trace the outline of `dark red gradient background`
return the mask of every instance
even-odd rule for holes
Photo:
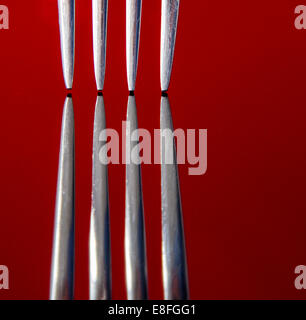
[[[173,73],[169,94],[175,128],[208,129],[208,172],[202,176],[188,176],[187,166],[180,166],[180,175],[190,282],[191,299],[306,299],[306,291],[299,291],[294,288],[295,267],[306,262],[306,32],[294,29],[294,8],[304,1],[263,1],[259,2],[182,0]],[[48,299],[52,238],[62,109],[66,93],[62,75],[56,0],[1,0],[10,9],[10,30],[0,30],[0,98],[1,114],[0,137],[1,144],[0,169],[0,264],[8,265],[10,272],[10,290],[0,290],[0,299]],[[93,68],[91,24],[91,0],[76,0],[76,55],[73,93],[76,128],[76,275],[75,298],[88,300],[88,241],[91,183],[91,156],[93,119],[96,96]],[[144,0],[139,65],[136,94],[139,126],[151,130],[159,127],[160,94],[159,77],[160,1]],[[128,92],[126,81],[125,52],[125,0],[109,1],[109,15],[106,77],[104,94],[108,127],[120,130],[122,122],[125,118]],[[162,299],[161,267],[160,165],[144,165],[143,170],[143,187],[147,237],[149,295],[151,299]],[[110,165],[109,172],[113,281],[113,299],[125,299],[123,251],[125,169],[123,165]]]

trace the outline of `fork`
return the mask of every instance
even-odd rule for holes
[[[126,23],[127,75],[130,94],[128,100],[126,138],[126,160],[125,194],[125,233],[124,240],[125,268],[127,299],[132,300],[148,298],[146,247],[146,239],[142,191],[141,168],[139,157],[131,159],[132,151],[138,146],[139,140],[138,134],[131,139],[134,131],[138,129],[136,103],[134,92],[137,72],[142,0],[126,0]],[[162,268],[163,292],[165,300],[176,299],[188,299],[189,293],[185,243],[181,199],[172,118],[169,100],[167,94],[163,93],[161,97],[160,112],[160,122],[161,136],[160,140],[161,170],[162,236]],[[63,112],[56,203],[50,286],[50,300],[66,299],[73,299],[74,288],[74,127],[72,98],[69,94],[65,101]],[[92,197],[89,238],[89,296],[91,300],[111,299],[111,262],[108,181],[106,138],[106,125],[103,95],[99,91],[96,102],[94,122],[92,166]],[[162,0],[161,51],[161,89],[166,92],[169,86],[173,61],[179,5],[179,0]],[[58,0],[63,71],[66,88],[72,88],[74,63],[74,32],[75,0]],[[92,0],[95,77],[98,91],[103,90],[105,73],[108,0]],[[163,133],[167,131],[171,133],[170,139],[166,139]],[[167,163],[169,157],[174,161]]]
[[[160,64],[160,73],[161,91],[168,91],[171,76],[176,38],[180,0],[162,0],[161,29]],[[59,18],[62,61],[64,78],[65,84],[67,89],[71,89],[73,84],[74,64],[75,36],[75,0],[58,0]],[[142,0],[126,0],[126,56],[128,87],[130,92],[134,92],[137,73],[141,20]],[[108,0],[92,0],[93,36],[94,60],[94,66],[97,89],[103,91],[105,72],[106,49],[107,27],[107,16]]]

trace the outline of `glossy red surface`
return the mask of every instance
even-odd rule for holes
[[[294,270],[297,265],[306,264],[306,63],[306,31],[294,29],[294,7],[299,4],[291,1],[252,3],[243,1],[223,2],[195,0],[181,2],[174,66],[169,94],[175,128],[208,129],[208,172],[202,176],[188,176],[187,166],[180,166],[180,175],[189,271],[191,299],[277,299],[306,298],[306,292],[294,288]],[[0,134],[1,144],[0,171],[0,264],[8,265],[10,272],[10,290],[0,290],[0,299],[48,299],[52,238],[62,109],[66,93],[62,76],[56,0],[10,1],[4,0],[10,11],[10,30],[0,30],[0,94],[1,116]],[[88,241],[91,183],[91,157],[93,118],[96,95],[93,69],[90,1],[76,0],[76,56],[73,95],[75,111],[76,139],[76,278],[75,295],[77,299],[88,299]],[[139,64],[136,92],[139,126],[151,130],[159,127],[160,92],[159,75],[160,1],[144,1]],[[125,117],[128,93],[125,66],[125,1],[109,1],[109,15],[106,77],[104,94],[108,127],[119,130]],[[143,165],[143,188],[147,236],[149,295],[151,299],[162,299],[161,266],[160,165]],[[125,299],[123,251],[125,169],[123,165],[110,165],[109,172],[113,281],[113,299]]]

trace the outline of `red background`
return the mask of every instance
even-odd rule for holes
[[[302,1],[265,1],[253,3],[240,0],[227,2],[194,0],[181,2],[174,66],[169,94],[175,128],[208,129],[208,172],[202,176],[188,176],[188,166],[180,166],[180,175],[189,271],[191,299],[263,299],[306,298],[306,291],[299,291],[294,288],[295,267],[306,262],[306,31],[294,29],[294,8]],[[62,109],[66,93],[62,76],[57,9],[57,0],[34,0],[28,1],[2,0],[10,9],[10,30],[0,30],[0,96],[1,114],[0,137],[1,145],[0,168],[0,264],[8,265],[10,272],[10,290],[0,290],[0,299],[48,299],[56,185]],[[76,0],[76,56],[73,94],[76,126],[76,280],[75,295],[77,299],[88,299],[88,241],[91,183],[91,156],[93,119],[96,93],[93,69],[91,23],[91,1]],[[139,63],[136,93],[139,126],[151,130],[159,127],[160,94],[159,77],[160,1],[144,0]],[[104,94],[108,127],[121,130],[121,122],[125,119],[128,93],[125,64],[125,0],[109,1],[107,68]],[[162,299],[161,267],[160,165],[143,165],[143,188],[147,236],[149,295],[151,299]],[[113,299],[125,299],[123,252],[125,165],[110,165],[109,172],[113,281]]]

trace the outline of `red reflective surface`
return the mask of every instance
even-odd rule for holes
[[[169,94],[175,128],[208,129],[208,170],[204,176],[188,176],[188,165],[180,165],[180,176],[190,283],[190,294],[192,299],[277,299],[306,298],[306,292],[294,289],[294,270],[297,265],[306,264],[306,70],[306,32],[294,28],[294,4],[290,1],[252,4],[241,1],[223,3],[197,0],[181,2],[174,66]],[[7,265],[10,271],[10,290],[0,290],[0,299],[48,299],[52,238],[62,109],[66,93],[62,75],[57,16],[57,2],[53,0],[10,1],[1,1],[10,9],[10,30],[0,30],[0,94],[1,116],[0,134],[1,144],[0,171],[0,264]],[[76,299],[88,299],[88,242],[91,183],[91,158],[93,119],[96,94],[93,69],[90,1],[76,0],[76,55],[73,93],[76,133],[76,272],[75,295]],[[143,14],[136,94],[139,126],[152,131],[159,126],[160,93],[159,75],[160,1],[143,1]],[[126,112],[128,94],[125,63],[125,1],[109,1],[109,15],[106,77],[104,95],[108,127],[120,131]],[[160,165],[144,165],[142,169],[144,202],[147,236],[149,295],[151,299],[162,299],[161,266]],[[124,165],[110,165],[109,172],[113,280],[113,299],[125,299],[124,262],[123,250],[125,171]]]

